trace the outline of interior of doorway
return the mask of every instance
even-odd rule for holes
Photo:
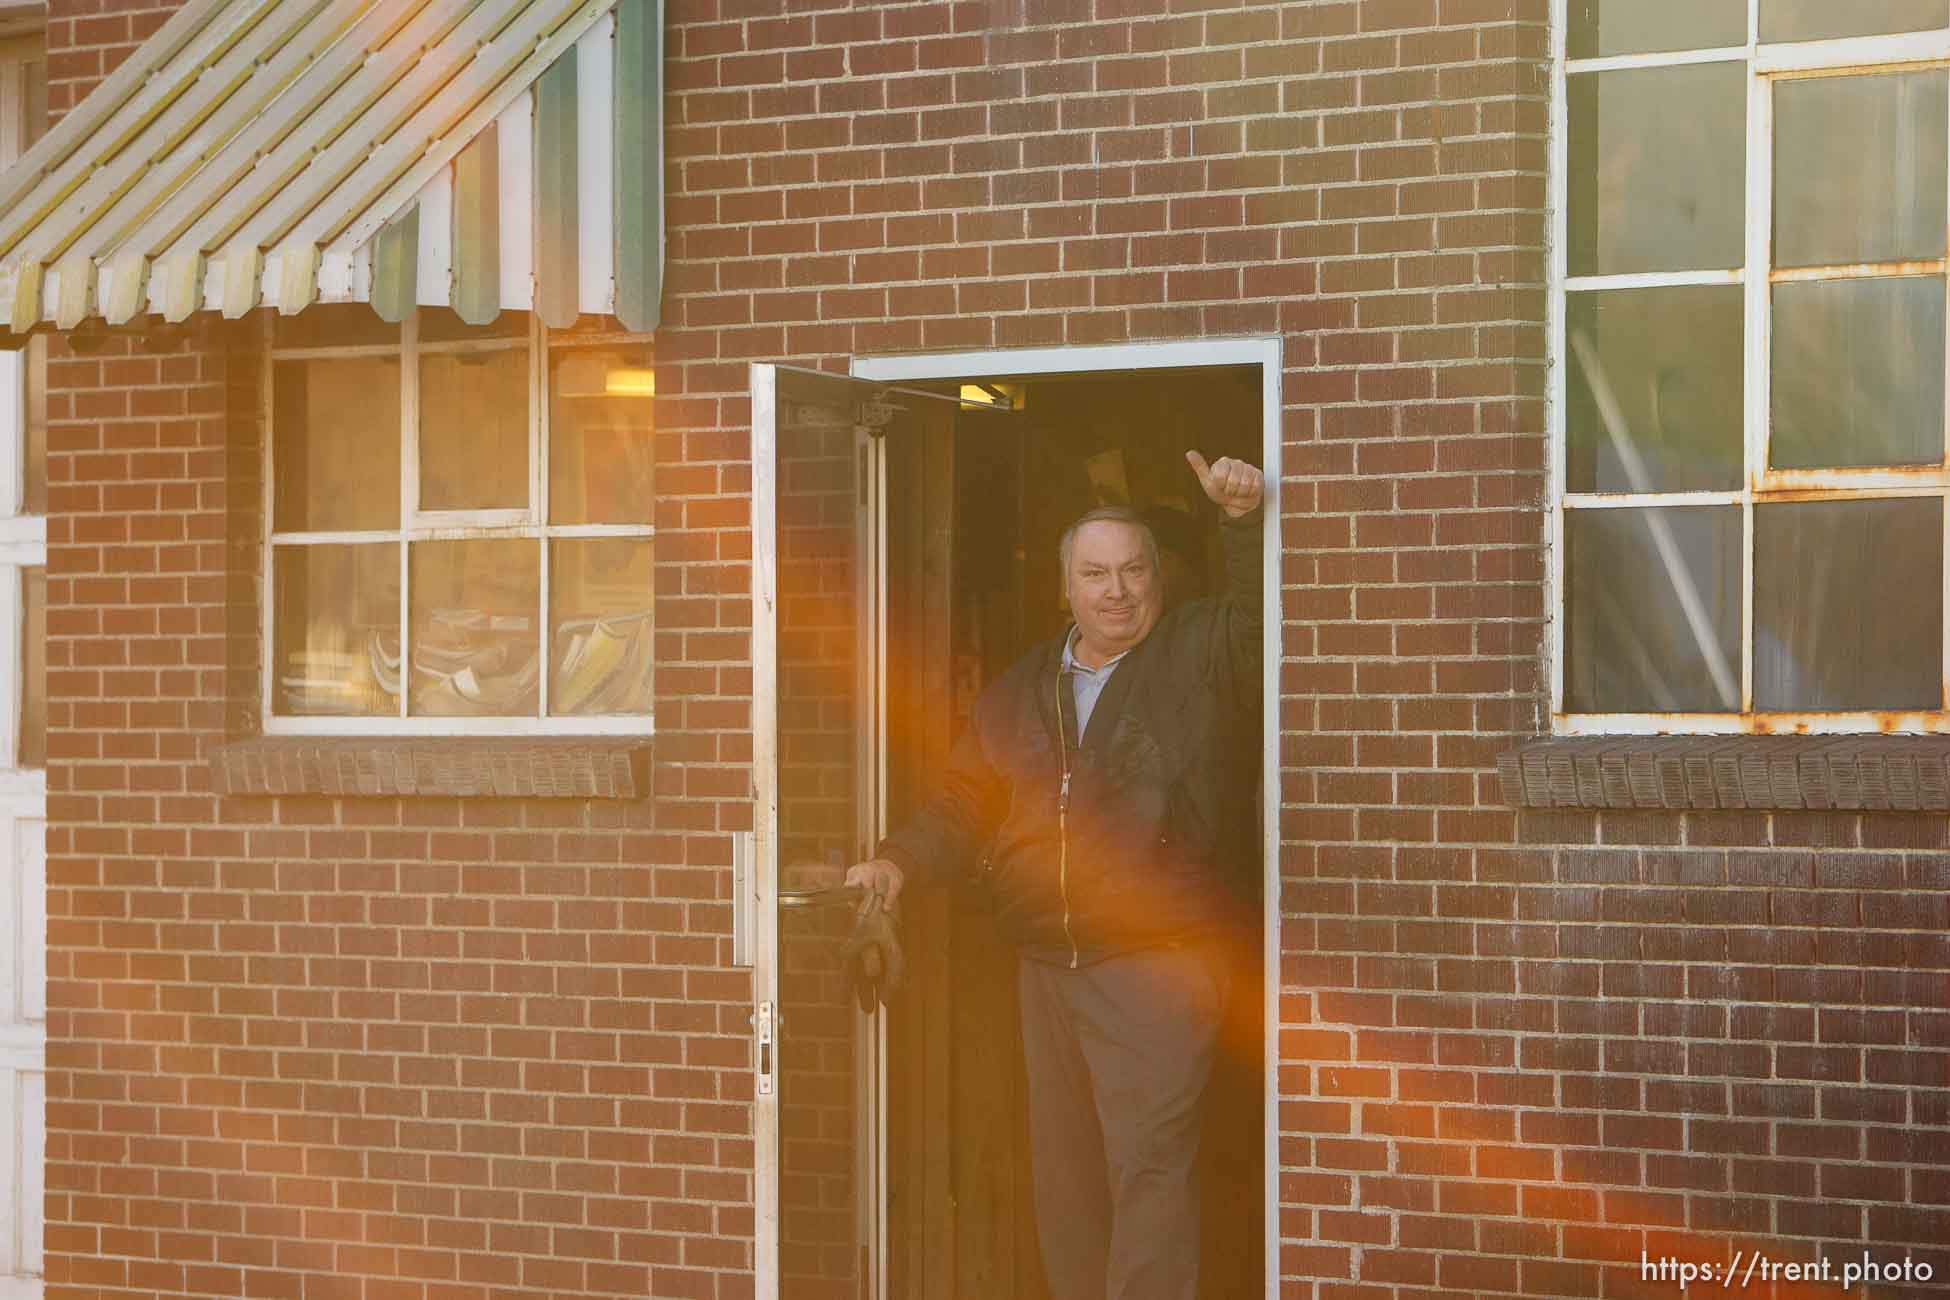
[[[929,386],[948,394],[980,379],[1010,400],[1012,411],[908,405],[930,434],[887,442],[888,814],[896,823],[924,794],[983,687],[1025,651],[1068,624],[1055,548],[1061,529],[1093,505],[1127,505],[1144,513],[1161,540],[1172,601],[1195,599],[1219,588],[1218,516],[1183,459],[1186,449],[1261,462],[1264,436],[1263,368],[1251,365],[970,378]],[[887,1174],[888,1296],[951,1300],[1045,1300],[1032,1211],[1013,955],[995,936],[988,896],[965,882],[950,891],[919,891],[905,905],[911,983],[889,1024]],[[1202,1154],[1202,1296],[1216,1298],[1264,1293],[1265,1211],[1263,960],[1259,930],[1241,935],[1220,1065],[1208,1090]],[[1238,882],[1250,916],[1261,916],[1263,871]]]

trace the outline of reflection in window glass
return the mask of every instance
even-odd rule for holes
[[[1569,78],[1568,187],[1568,260],[1572,276],[1740,267],[1743,261],[1745,64],[1731,62],[1576,74]]]
[[[533,539],[479,539],[415,542],[410,547],[412,693],[409,711],[416,716],[516,716],[537,714],[539,702],[540,541]]]
[[[398,346],[402,327],[384,320],[366,304],[315,304],[294,315],[276,314],[273,319],[273,347],[281,349],[374,346]]]
[[[471,352],[423,353],[420,358],[420,509],[432,511],[495,508],[525,509],[528,505],[529,430],[528,355],[524,347]]]
[[[1950,0],[1761,0],[1759,36],[1763,42],[1788,42],[1942,29],[1950,24]]]
[[[655,438],[653,361],[646,348],[576,348],[555,350],[550,357],[550,518],[552,524],[647,523],[653,520]]]
[[[274,365],[273,431],[274,527],[280,531],[330,531],[397,527],[399,519],[400,429],[400,365],[396,356],[283,360]]]
[[[1743,291],[1739,285],[1665,287],[1570,294],[1567,303],[1567,484],[1575,492],[1634,492],[1731,489],[1739,486],[1743,451]]]
[[[653,544],[643,538],[560,539],[551,543],[551,713],[557,715],[636,714],[652,711],[653,623]]]
[[[1741,662],[1741,510],[1728,507],[1569,510],[1565,520],[1566,629],[1565,704],[1573,712],[1738,712]]]
[[[1754,687],[1756,707],[1769,711],[1942,708],[1942,590],[1943,526],[1941,501],[1935,497],[1766,504],[1755,506]]]
[[[527,312],[501,311],[493,321],[483,326],[468,325],[452,309],[443,307],[426,307],[418,311],[419,339],[421,343],[491,339],[527,339],[530,329],[530,318]]]
[[[46,635],[46,569],[35,565],[21,570],[22,619],[20,644],[21,686],[16,766],[23,768],[46,767],[47,713]]]
[[[1747,0],[1569,0],[1568,54],[1572,58],[1743,46],[1747,37]]]
[[[400,686],[399,555],[396,544],[282,546],[275,548],[273,581],[275,589],[273,709],[281,715],[396,716]]]
[[[1774,287],[1770,463],[1779,469],[1937,464],[1944,456],[1945,288],[1940,276],[1783,283]]]
[[[1834,77],[1782,82],[1775,90],[1774,241],[1776,264],[1783,267],[1840,265],[1943,257],[1946,246],[1946,109],[1950,99],[1950,73],[1937,69],[1893,75]]]

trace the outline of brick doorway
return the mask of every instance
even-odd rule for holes
[[[1062,527],[1093,504],[1127,504],[1147,511],[1161,537],[1178,601],[1217,587],[1216,523],[1183,461],[1184,449],[1249,458],[1278,473],[1266,412],[1277,409],[1277,369],[1257,364],[1093,367],[1080,349],[1048,354],[1044,370],[1024,375],[1005,355],[987,373],[969,365],[899,376],[901,383],[952,394],[965,382],[983,382],[1017,408],[1008,414],[965,407],[949,420],[930,418],[931,437],[889,439],[886,447],[887,811],[892,822],[926,792],[927,779],[964,723],[978,691],[1028,647],[1059,632],[1067,621],[1054,549]],[[985,892],[969,883],[912,900],[907,917],[913,984],[888,1020],[885,1091],[885,1296],[1041,1300],[1045,1295],[1032,1211],[1012,954],[996,937]],[[1266,969],[1267,934],[1240,940],[1222,1065],[1208,1094],[1204,1152],[1203,1296],[1264,1294],[1268,1269]],[[1264,872],[1242,889],[1261,918],[1270,917]],[[1264,733],[1272,736],[1276,714],[1269,682]]]

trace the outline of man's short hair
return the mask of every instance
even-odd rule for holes
[[[1064,581],[1067,585],[1074,538],[1080,528],[1090,523],[1107,522],[1126,524],[1140,531],[1147,557],[1155,574],[1162,571],[1157,539],[1150,526],[1138,512],[1125,507],[1105,506],[1090,510],[1073,522],[1062,534],[1059,541],[1059,561]]]

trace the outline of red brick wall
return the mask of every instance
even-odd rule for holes
[[[47,0],[47,40],[50,53],[49,115],[57,121],[163,23],[184,0]]]
[[[785,0],[670,0],[670,278],[660,356],[659,733],[651,804],[212,799],[202,762],[247,657],[225,647],[225,455],[254,432],[222,414],[223,363],[188,355],[59,363],[52,419],[49,1272],[56,1289],[330,1294],[601,1293],[734,1297],[749,1292],[748,978],[726,968],[726,835],[748,823],[748,360],[835,365],[858,353],[1279,332],[1286,340],[1282,703],[1281,1294],[1340,1299],[1460,1292],[1611,1296],[1635,1291],[1639,1255],[1765,1248],[1777,1259],[1928,1256],[1948,1278],[1950,958],[1944,820],[1875,814],[1524,814],[1499,804],[1494,755],[1541,726],[1546,0],[979,0],[815,5]],[[54,7],[56,100],[115,36]]]
[[[659,1295],[731,1300],[751,1293],[750,975],[730,967],[729,831],[748,826],[749,688],[747,541],[675,502],[662,510],[657,797],[641,803],[572,800],[215,798],[207,755],[255,714],[256,359],[246,330],[211,325],[164,341],[120,336],[87,358],[55,345],[50,416],[50,961],[47,1270],[50,1295],[477,1296]],[[49,14],[58,105],[83,92],[165,6],[76,2]],[[725,437],[670,436],[660,482],[701,499],[749,492],[749,471]]]

